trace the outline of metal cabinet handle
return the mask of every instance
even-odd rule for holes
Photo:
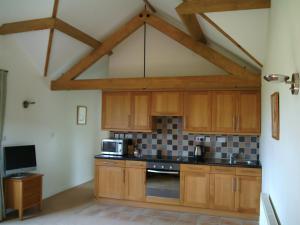
[[[147,172],[151,173],[164,174],[179,175],[179,172],[177,171],[164,171],[154,170],[148,169]]]
[[[123,169],[123,181],[125,184],[125,179],[126,173],[125,169]]]
[[[128,115],[128,125],[130,128],[131,124],[131,115]]]
[[[235,129],[239,130],[240,124],[240,116],[237,116],[237,128]]]
[[[232,192],[235,192],[235,178],[233,176],[232,181]]]
[[[233,129],[236,130],[236,121],[235,116],[233,116],[232,121]]]
[[[240,192],[240,181],[237,177],[236,180],[237,178],[237,182],[236,187],[237,185],[236,190],[238,192]]]

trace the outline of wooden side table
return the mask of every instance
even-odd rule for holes
[[[42,180],[43,174],[33,174],[23,178],[8,178],[10,177],[4,179],[4,192],[5,202],[6,208],[15,209],[19,211],[19,219],[22,220],[23,218],[23,210],[36,206],[41,210],[42,198]]]

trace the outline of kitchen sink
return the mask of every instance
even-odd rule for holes
[[[256,161],[249,160],[241,161],[230,161],[229,159],[229,164],[236,165],[256,165],[259,163]]]

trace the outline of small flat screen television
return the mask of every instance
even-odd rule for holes
[[[4,147],[4,168],[5,174],[6,176],[14,174],[23,173],[24,173],[35,170],[36,168],[36,160],[35,145],[27,145],[25,146],[16,146]]]

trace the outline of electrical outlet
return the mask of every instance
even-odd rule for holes
[[[226,138],[224,137],[217,137],[217,142],[223,143],[226,142]]]
[[[197,142],[199,142],[203,140],[204,138],[204,136],[195,136],[195,139],[193,139]]]
[[[205,142],[210,142],[210,137],[205,137]]]

